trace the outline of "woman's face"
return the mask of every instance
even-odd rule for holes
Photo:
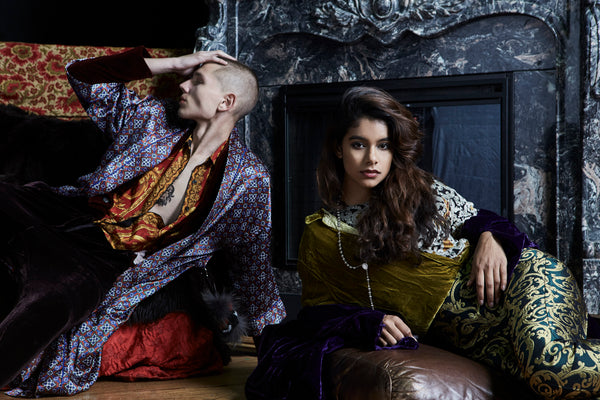
[[[373,188],[383,181],[390,171],[393,155],[387,126],[384,121],[366,118],[361,118],[356,125],[350,128],[344,137],[341,145],[337,151],[337,156],[342,159],[345,173],[343,184],[343,191],[342,200],[349,205],[364,203],[369,200]]]

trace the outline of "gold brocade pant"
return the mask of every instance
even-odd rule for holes
[[[469,277],[470,267],[463,269],[429,330],[429,334],[435,341],[471,358],[497,368],[526,382],[534,392],[548,399],[575,399],[600,396],[600,340],[586,339],[587,315],[577,283],[568,268],[554,257],[535,249],[526,249],[514,271],[500,304],[493,308],[478,305],[474,288],[466,285]]]

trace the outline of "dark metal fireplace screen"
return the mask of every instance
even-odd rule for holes
[[[512,85],[512,75],[502,74],[423,78],[342,83],[291,85],[282,88],[284,133],[285,169],[282,180],[277,186],[286,190],[274,193],[274,210],[277,215],[275,229],[279,252],[279,264],[294,268],[297,260],[297,251],[304,224],[304,217],[318,209],[321,205],[317,192],[315,174],[325,130],[333,121],[333,112],[342,93],[350,86],[367,85],[380,87],[388,91],[413,112],[425,133],[424,155],[420,163],[423,168],[429,171],[474,203],[476,207],[488,209],[512,219],[509,202],[512,197],[512,130],[510,112]]]

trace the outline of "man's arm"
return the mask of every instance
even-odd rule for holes
[[[124,83],[135,80],[148,78],[152,76],[152,73],[145,62],[145,58],[151,57],[144,47],[137,47],[121,53],[75,61],[67,66],[67,71],[70,78],[74,78],[79,81],[87,84],[110,83]]]
[[[234,60],[236,59],[220,50],[219,51],[197,52],[179,57],[159,58],[153,58],[147,57],[144,59],[148,68],[153,76],[154,75],[169,73],[175,73],[182,76],[190,75],[196,68],[202,64],[209,62],[213,62],[224,65],[227,65],[227,59]]]
[[[198,52],[178,57],[152,58],[146,49],[140,46],[117,54],[81,60],[70,64],[67,69],[70,75],[79,81],[91,84],[106,83],[110,82],[121,83],[142,79],[165,73],[175,73],[183,76],[191,74],[196,67],[207,62],[215,62],[221,64],[226,64],[226,59],[235,59],[222,51]]]

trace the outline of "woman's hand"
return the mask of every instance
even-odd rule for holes
[[[227,60],[235,60],[235,58],[220,50],[215,51],[200,51],[178,57],[162,58],[146,58],[145,61],[154,76],[155,75],[166,73],[175,73],[182,76],[191,75],[198,66],[208,62],[212,62],[224,65],[227,64]]]
[[[488,306],[493,307],[498,303],[502,293],[506,288],[507,282],[507,258],[499,242],[495,239],[491,233],[486,231],[481,234],[472,259],[472,268],[469,281],[466,285],[471,286],[475,283],[478,301],[480,305],[484,304],[486,298]]]
[[[398,341],[405,337],[413,337],[410,328],[406,325],[402,319],[395,315],[385,315],[382,322],[384,325],[383,329],[378,341],[382,346],[391,346],[395,345]]]

